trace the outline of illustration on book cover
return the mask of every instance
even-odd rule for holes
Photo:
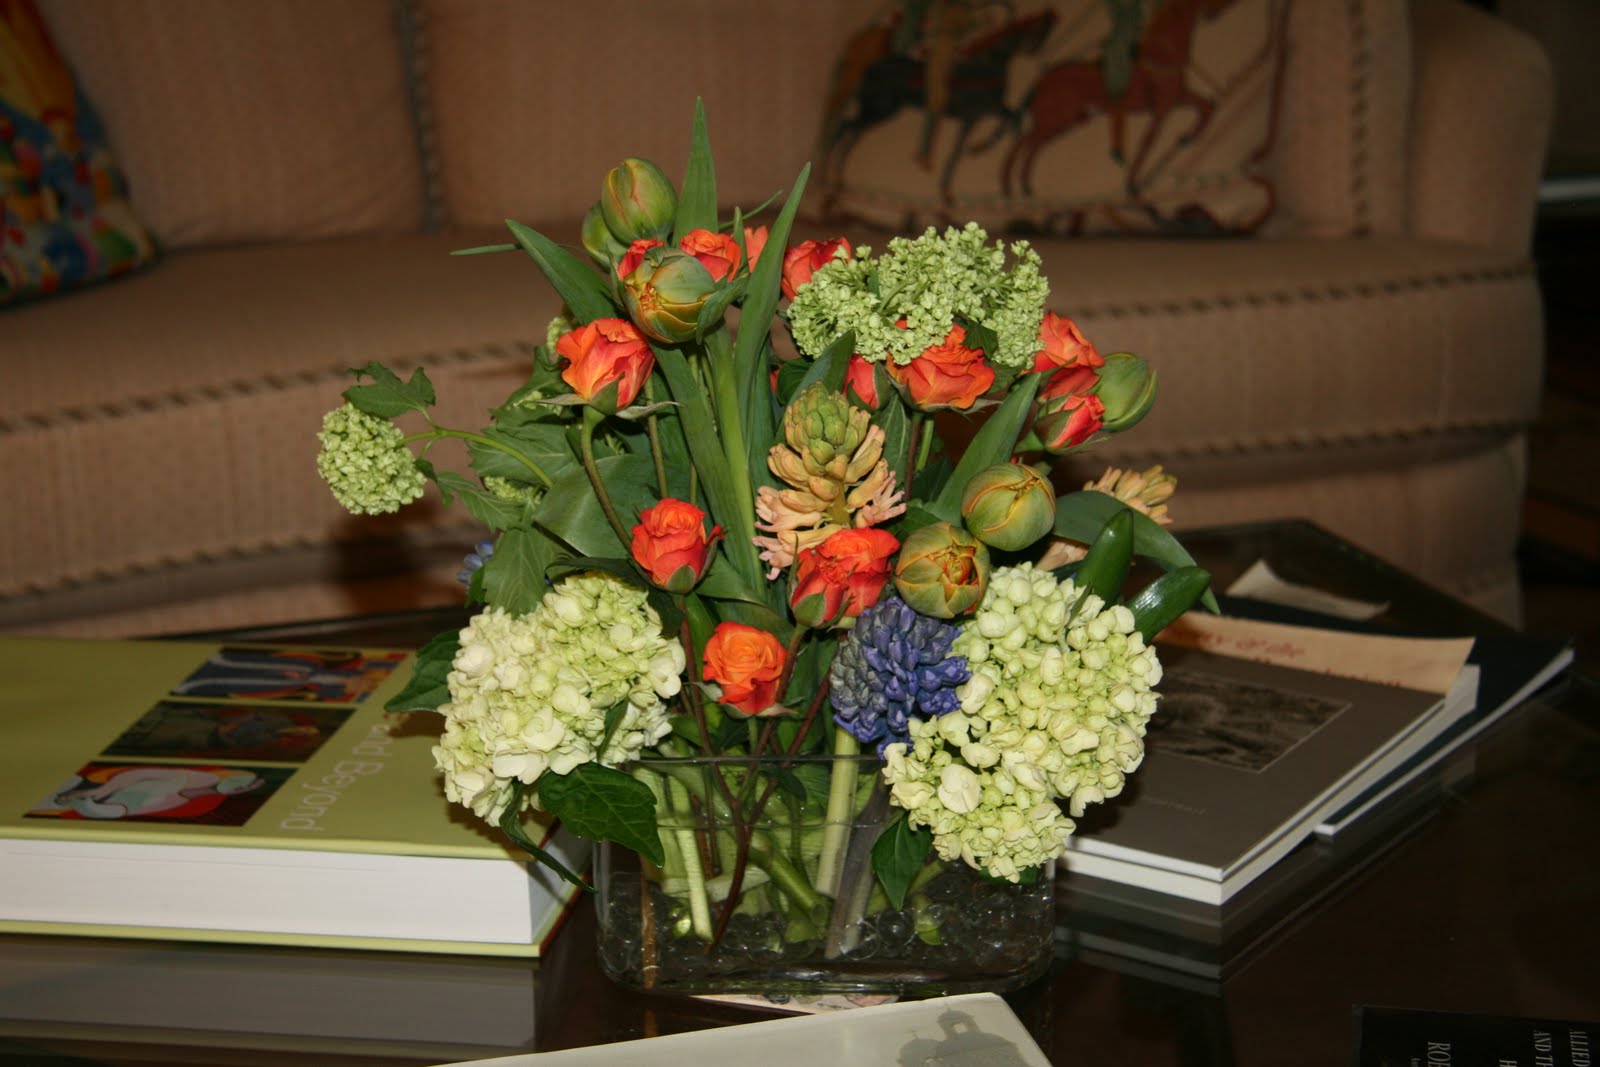
[[[96,762],[86,765],[27,813],[26,817],[41,818],[181,822],[214,825],[240,826],[294,773],[287,768],[210,765],[123,765]]]

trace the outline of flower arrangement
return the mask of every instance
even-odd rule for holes
[[[1029,245],[994,243],[975,225],[890,241],[881,253],[838,240],[788,242],[805,172],[767,226],[720,218],[703,113],[696,116],[690,161],[680,190],[650,162],[629,158],[608,173],[583,226],[584,256],[512,221],[513,243],[469,252],[525,250],[565,302],[526,380],[478,431],[433,422],[434,390],[421,369],[406,380],[372,363],[322,425],[319,470],[352,512],[390,512],[419,497],[429,481],[493,530],[463,571],[477,615],[420,651],[412,683],[391,707],[439,711],[446,723],[435,753],[446,793],[551,865],[522,825],[531,809],[557,816],[578,834],[636,852],[678,918],[649,936],[716,945],[759,886],[792,940],[822,935],[843,906],[907,908],[932,862],[953,861],[996,883],[1031,884],[1060,852],[1086,806],[1115,797],[1138,764],[1162,669],[1148,638],[1206,593],[1207,578],[1164,527],[1173,480],[1161,471],[1112,472],[1083,491],[1057,496],[1048,461],[1134,425],[1153,404],[1157,376],[1133,354],[1101,355],[1070,319],[1047,310],[1048,284]],[[428,450],[446,438],[466,441],[472,476],[433,467]],[[1165,571],[1125,605],[1119,597],[1135,554]],[[731,758],[711,779],[647,769],[697,757]],[[808,805],[823,811],[820,834],[782,831]],[[872,841],[850,827],[869,804],[886,813]],[[853,768],[820,780],[800,771],[820,756]]]

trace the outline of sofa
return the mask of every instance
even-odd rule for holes
[[[57,46],[100,115],[137,211],[162,253],[151,266],[109,282],[0,309],[0,477],[8,491],[0,533],[0,631],[101,637],[169,633],[459,602],[460,559],[483,534],[464,511],[429,498],[393,516],[352,518],[331,498],[315,472],[316,430],[357,367],[379,359],[402,373],[422,366],[438,387],[441,421],[473,426],[522,379],[559,303],[524,255],[451,256],[452,251],[503,242],[508,217],[572,243],[602,174],[624,156],[641,155],[681,174],[695,97],[704,98],[724,202],[749,208],[789,185],[816,145],[826,78],[864,10],[846,0],[780,5],[734,0],[560,5],[491,0],[277,0],[263,5],[184,0],[38,0]],[[1162,464],[1180,480],[1170,507],[1178,529],[1280,517],[1307,518],[1505,620],[1519,616],[1515,558],[1527,428],[1535,416],[1543,366],[1539,290],[1528,247],[1552,95],[1544,56],[1527,37],[1460,0],[1295,0],[1288,9],[1275,138],[1262,162],[1275,196],[1270,219],[1250,236],[1035,236],[1053,296],[1103,351],[1134,350],[1158,369],[1163,398],[1143,424],[1072,460],[1063,477],[1089,479],[1105,467]],[[800,233],[882,244],[886,230],[807,213]]]

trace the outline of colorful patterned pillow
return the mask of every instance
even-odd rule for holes
[[[0,306],[121,275],[155,259],[152,241],[125,199],[125,184],[107,146],[104,131],[57,49],[31,0],[0,0]]]
[[[828,101],[818,156],[824,213],[908,230],[972,218],[996,231],[1072,234],[1102,232],[1212,235],[1251,232],[1268,219],[1274,194],[1261,165],[1273,136],[1288,0],[1063,0],[1005,3],[988,0],[895,0],[885,16],[859,30],[841,55]]]

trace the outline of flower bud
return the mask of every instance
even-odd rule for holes
[[[987,468],[975,475],[965,486],[962,503],[962,513],[966,526],[978,539],[995,548],[1010,551],[1019,550],[1033,543],[1052,529],[1055,521],[1055,494],[1050,482],[1031,467],[1014,463],[1002,463]]]
[[[600,205],[597,201],[585,215],[581,230],[581,242],[591,257],[598,265],[608,268],[624,255],[628,246],[612,234],[605,221]]]
[[[630,157],[607,173],[602,182],[599,204],[606,225],[617,240],[625,245],[639,238],[665,239],[671,228],[677,208],[677,198],[671,182],[657,166],[646,160]]]
[[[712,546],[723,534],[722,528],[716,525],[708,534],[705,528],[706,514],[692,504],[668,497],[641,513],[639,523],[632,528],[631,555],[648,574],[653,584],[672,593],[686,593],[696,585],[708,566]]]
[[[1100,378],[1095,370],[1085,367],[1073,367],[1056,372],[1039,393],[1034,429],[1046,450],[1054,454],[1069,452],[1089,442],[1102,427],[1105,406],[1096,393]]]
[[[1118,432],[1134,426],[1153,406],[1157,390],[1157,375],[1141,357],[1123,352],[1107,356],[1105,364],[1099,371],[1100,381],[1096,393],[1104,406],[1103,429],[1108,432]]]
[[[648,336],[663,343],[680,343],[694,336],[701,307],[718,286],[710,274],[694,256],[669,247],[659,246],[648,249],[637,267],[623,279],[623,298],[632,321]]]
[[[914,530],[904,541],[896,563],[895,584],[899,595],[918,613],[937,618],[953,618],[968,612],[982,601],[991,567],[988,549],[967,531],[947,522],[939,522]]]

